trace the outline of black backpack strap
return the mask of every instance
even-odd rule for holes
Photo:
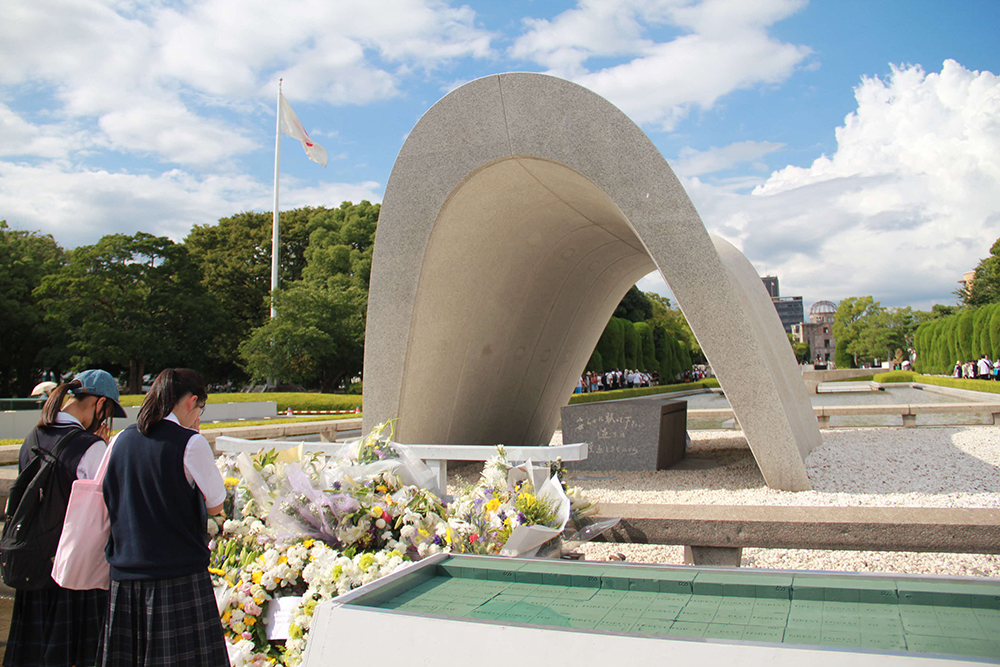
[[[75,427],[60,438],[49,453],[58,460],[59,455],[71,439],[79,433],[85,432],[83,428]],[[40,456],[43,450],[38,443],[37,438],[37,431],[33,430],[28,437],[34,440],[34,446],[30,449],[36,456]]]

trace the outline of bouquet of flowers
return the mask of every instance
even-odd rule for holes
[[[541,546],[560,535],[569,519],[571,503],[557,474],[548,477],[549,467],[534,467],[531,462],[515,467],[508,462],[505,451],[501,444],[497,454],[487,463],[477,484],[464,489],[450,510],[449,543],[453,551],[468,553],[531,556],[536,554]]]

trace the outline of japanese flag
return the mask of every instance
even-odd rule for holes
[[[311,139],[284,96],[280,96],[281,117],[281,132],[302,142],[305,151],[309,159],[325,167],[327,163],[327,155],[325,149]]]

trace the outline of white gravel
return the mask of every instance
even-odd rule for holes
[[[781,492],[767,488],[742,433],[730,431],[692,431],[688,457],[714,461],[718,467],[701,470],[672,470],[652,472],[570,472],[570,483],[581,487],[599,501],[621,503],[671,504],[872,506],[1000,508],[1000,429],[992,426],[947,427],[838,429],[823,431],[824,443],[810,454],[805,463],[814,490],[805,492]],[[753,549],[743,550],[743,566],[766,568],[942,574],[1000,577],[1000,555]],[[630,562],[683,563],[683,547],[650,545],[588,544],[582,549],[588,560],[604,560],[621,554]],[[463,466],[454,470],[452,475],[474,480],[481,467]],[[552,444],[561,444],[561,434],[557,431]]]

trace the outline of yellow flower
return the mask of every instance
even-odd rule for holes
[[[278,558],[278,564],[282,564],[287,562],[287,556],[284,556],[284,555]]]
[[[219,568],[214,568],[210,567],[208,571],[212,574],[214,574],[218,576],[223,576],[225,575],[225,571]]]
[[[302,542],[302,545],[307,549],[312,547],[315,541],[314,539],[307,539]]]
[[[240,480],[234,477],[227,477],[224,481],[225,486],[228,488],[232,488],[238,485]]]
[[[500,503],[498,499],[492,498],[486,505],[486,510],[491,513],[495,512],[499,509]]]
[[[384,494],[388,492],[388,487],[383,484],[384,485],[380,485],[376,486],[376,490]]]
[[[370,510],[370,515],[379,519],[382,515],[382,509],[379,505],[374,505]]]
[[[253,583],[258,584],[261,582],[263,572],[257,571],[252,573],[252,579]]]
[[[229,621],[231,616],[231,611],[227,609],[222,616],[222,622],[228,624]]]
[[[256,622],[256,618],[253,616],[248,615],[246,616],[245,616],[243,621],[245,625],[249,626],[253,626]]]

